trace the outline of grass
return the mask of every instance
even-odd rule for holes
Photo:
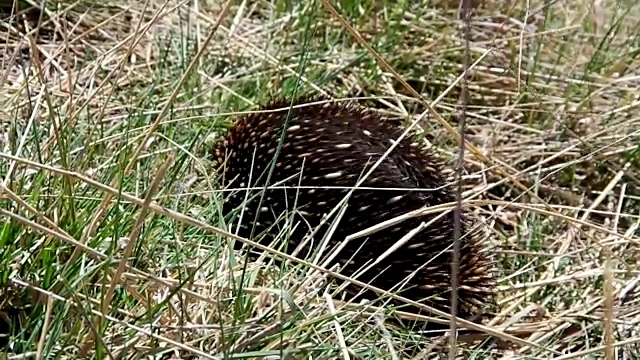
[[[188,1],[113,2],[110,6],[88,0],[75,2],[47,2],[45,12],[32,11],[12,17],[3,0],[2,34],[0,92],[1,143],[0,320],[2,359],[51,358],[138,358],[152,354],[158,358],[273,359],[400,358],[403,346],[417,336],[385,325],[380,310],[363,322],[364,306],[345,306],[321,290],[323,276],[296,262],[280,267],[269,266],[269,257],[245,267],[241,254],[230,252],[228,239],[215,229],[228,229],[219,212],[221,195],[205,156],[213,138],[239,114],[252,110],[272,96],[321,91],[336,99],[352,99],[387,114],[413,120],[428,108],[373,56],[320,1],[298,2],[277,0],[233,3]],[[489,327],[499,332],[491,341],[457,345],[458,355],[476,358],[640,359],[640,284],[640,248],[638,244],[640,139],[638,110],[640,6],[631,1],[573,2],[533,1],[474,4],[470,46],[473,65],[466,133],[480,153],[465,152],[465,197],[493,242],[500,271],[499,307]],[[459,29],[456,2],[374,1],[331,1],[340,15],[413,88],[428,99],[440,117],[456,129],[464,44]],[[456,140],[436,117],[430,116],[419,124],[447,162],[456,160]]]

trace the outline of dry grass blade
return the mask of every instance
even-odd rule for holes
[[[0,218],[0,351],[9,358],[157,358],[370,359],[410,357],[402,352],[420,343],[423,357],[436,357],[448,351],[457,358],[636,358],[640,350],[640,213],[640,99],[639,4],[626,1],[566,2],[469,2],[469,24],[461,21],[459,0],[420,1],[204,1],[162,0],[99,2],[86,0],[36,1],[0,1],[0,104]],[[390,305],[390,298],[425,307],[343,275],[325,259],[342,250],[316,232],[304,240],[322,250],[310,258],[288,255],[276,244],[260,246],[260,234],[248,239],[233,235],[238,218],[222,216],[221,199],[235,189],[221,189],[205,153],[237,116],[246,115],[275,95],[288,97],[301,92],[325,94],[337,102],[356,102],[402,122],[435,148],[450,170],[462,158],[461,205],[476,221],[475,231],[487,240],[499,266],[498,307],[487,313],[483,325],[460,322],[456,325],[482,332],[430,339],[387,323],[386,314],[405,320],[427,320],[446,325],[452,316],[443,312],[421,317]],[[363,243],[377,232],[421,215],[441,216],[457,209],[453,202],[404,213],[348,237],[347,244]],[[380,296],[363,305],[339,300],[348,281],[379,292]],[[244,253],[230,250],[234,241],[265,251],[257,261],[245,263]],[[382,250],[380,260],[422,228],[432,226],[425,222]],[[460,149],[460,98],[466,94],[464,151]],[[323,290],[331,275],[344,282],[334,293]],[[306,225],[289,222],[279,230],[283,239],[290,229]],[[337,206],[325,219],[345,213],[345,207]],[[273,258],[284,260],[280,266],[273,266]],[[312,190],[294,186],[286,191]],[[395,144],[383,156],[392,156]]]

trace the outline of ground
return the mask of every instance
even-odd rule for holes
[[[228,251],[225,220],[218,214],[221,195],[206,155],[210,143],[241,113],[251,111],[272,97],[319,92],[335,99],[350,100],[417,124],[452,168],[458,156],[456,131],[466,102],[464,203],[476,216],[495,251],[499,272],[498,305],[485,325],[492,337],[455,346],[454,354],[469,358],[640,359],[640,250],[638,232],[640,190],[639,44],[640,5],[630,1],[471,2],[468,101],[462,102],[465,40],[457,1],[318,0],[310,1],[115,1],[107,5],[88,0],[47,2],[44,8],[32,6],[36,1],[0,2],[2,32],[0,92],[0,197],[3,222],[0,234],[0,325],[2,358],[131,358],[152,354],[157,358],[356,359],[401,358],[406,344],[418,335],[385,324],[382,311],[363,313],[363,305],[346,306],[321,289],[322,274],[293,261],[278,269],[265,260],[244,264],[241,254]],[[446,339],[426,347],[422,358],[444,356],[449,350]]]

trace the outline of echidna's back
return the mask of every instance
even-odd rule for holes
[[[278,238],[288,238],[287,252],[293,251],[303,238],[320,223],[321,219],[332,211],[358,181],[403,132],[399,123],[381,119],[373,113],[355,107],[329,103],[304,104],[315,99],[306,98],[294,102],[294,108],[289,109],[290,101],[273,102],[259,112],[241,118],[213,152],[222,167],[225,188],[240,189],[227,197],[223,209],[224,214],[243,210],[241,225],[237,235],[261,240],[265,244],[271,243],[287,221],[296,230]],[[407,220],[351,241],[335,259],[340,262],[343,274],[351,275],[369,265],[422,223],[429,224],[359,278],[381,289],[404,288],[400,295],[446,310],[450,301],[451,246],[453,239],[453,211],[443,215],[439,213]],[[445,185],[445,177],[436,156],[412,137],[406,137],[352,195],[322,257],[326,257],[347,236],[421,207],[453,202],[455,198]],[[493,285],[490,260],[484,257],[482,249],[473,237],[462,237],[459,300],[461,316],[470,316],[489,300]],[[286,120],[286,129],[279,154],[268,183],[280,188],[268,190],[261,200],[262,189],[247,191],[242,188],[264,186],[279,145]],[[331,224],[337,218],[333,216],[313,238],[311,251],[316,251]],[[308,247],[298,257],[309,257]],[[292,224],[291,211],[297,209]],[[269,236],[260,236],[265,230]]]

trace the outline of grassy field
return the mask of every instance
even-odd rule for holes
[[[456,162],[457,141],[445,124],[457,129],[465,44],[456,1],[351,0],[329,1],[178,1],[172,0],[47,2],[43,11],[12,12],[10,0],[0,0],[2,32],[0,90],[0,334],[0,359],[150,358],[171,359],[396,359],[419,335],[384,324],[382,310],[365,317],[362,306],[346,306],[318,287],[324,277],[297,262],[270,268],[268,258],[245,267],[239,253],[231,253],[219,209],[222,192],[216,186],[206,151],[216,136],[241,113],[254,110],[271,97],[315,92],[356,102],[411,121],[421,118],[419,125],[449,164]],[[638,232],[640,200],[640,5],[628,0],[560,1],[474,1],[470,33],[471,70],[466,135],[473,148],[465,152],[465,199],[494,246],[499,269],[498,305],[486,327],[493,332],[490,338],[457,345],[457,356],[476,359],[640,359],[640,239]],[[446,357],[448,341],[429,344],[417,358]],[[19,1],[22,11],[33,2]]]

